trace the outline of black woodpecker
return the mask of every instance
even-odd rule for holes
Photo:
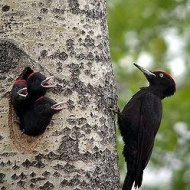
[[[57,113],[63,109],[65,109],[68,107],[62,102],[56,103],[55,101],[47,97],[42,96],[42,97],[39,98],[34,102],[32,107],[23,115],[23,119],[20,121],[24,121],[21,124],[24,133],[30,136],[37,136],[43,133],[49,124],[51,120],[53,115]]]
[[[118,112],[118,123],[121,135],[122,135],[124,143],[124,147],[123,154],[125,158],[127,165],[127,172],[122,190],[131,190],[134,182],[134,186],[139,188],[142,185],[143,171],[147,165],[151,155],[153,148],[156,134],[157,134],[161,122],[162,116],[162,104],[161,100],[166,97],[171,96],[175,93],[176,89],[175,83],[173,79],[170,75],[165,72],[161,71],[157,71],[151,72],[136,64],[134,64],[139,70],[143,72],[149,83],[149,86],[141,88],[130,100],[125,106],[122,112]]]

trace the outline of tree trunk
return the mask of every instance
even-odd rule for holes
[[[116,109],[116,103],[117,97],[110,57],[106,16],[106,0],[32,0],[5,0],[0,2],[1,13],[0,28],[0,124],[0,186],[1,190],[39,189],[50,190],[50,189],[79,190],[101,189],[115,190],[119,188],[119,175],[117,163],[117,156],[115,140],[114,109]],[[12,86],[13,82],[19,74],[26,66],[30,66],[36,71],[40,71],[47,76],[54,75],[58,86],[46,94],[47,96],[58,101],[63,101],[67,102],[68,110],[64,110],[55,115],[45,132],[41,135],[37,137],[32,137],[22,134],[15,119],[15,114],[10,103],[9,93]]]

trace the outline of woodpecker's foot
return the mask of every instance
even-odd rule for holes
[[[20,118],[18,117],[16,117],[14,121],[15,123],[20,124]]]
[[[109,108],[110,110],[111,111],[115,113],[116,114],[120,113],[120,109],[118,107],[116,108]]]

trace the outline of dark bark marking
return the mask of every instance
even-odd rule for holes
[[[43,58],[45,58],[47,55],[47,50],[43,50],[40,52],[40,56]]]
[[[38,183],[36,182],[42,181],[46,179],[45,177],[35,177],[37,178],[32,178],[30,181],[33,183]]]
[[[0,43],[0,73],[6,73],[10,71],[11,69],[15,69],[18,65],[20,60],[21,60],[21,57],[26,55],[23,51],[14,44],[12,42],[4,40],[1,40]]]
[[[21,180],[17,182],[17,185],[24,188],[24,187],[26,183],[25,181]]]
[[[37,161],[33,166],[37,168],[44,168],[45,166],[45,164],[41,161]]]
[[[59,160],[59,155],[54,153],[55,152],[50,151],[47,155],[45,155],[46,160],[51,161],[55,160]],[[60,134],[59,133],[59,135],[60,135]]]
[[[5,176],[6,178],[6,174],[2,173],[0,173],[0,183],[3,183],[4,181]]]
[[[58,50],[51,55],[50,56],[51,59],[58,59],[62,61],[63,61],[67,60],[68,56],[66,52],[62,51],[64,52],[61,52]]]
[[[24,167],[29,168],[32,164],[27,158],[21,165]]]
[[[68,182],[68,180],[64,179],[60,184],[61,187],[63,187],[67,186]]]
[[[61,177],[61,174],[60,173],[56,171],[56,172],[53,173],[53,176],[56,177]]]
[[[5,4],[2,8],[2,11],[5,12],[9,11],[10,10],[10,6],[6,5]]]
[[[48,181],[44,184],[44,185],[39,187],[39,189],[44,190],[50,190],[54,189],[54,187],[53,183],[52,183]]]
[[[14,173],[11,177],[11,179],[16,180],[20,179],[19,178],[19,176],[15,174]]]
[[[79,5],[78,0],[69,0],[69,3],[68,1],[71,13],[76,14],[82,13],[81,12],[80,8],[79,10]]]
[[[30,177],[34,178],[36,175],[35,171],[34,173],[33,171],[30,175]]]
[[[68,163],[66,163],[64,167],[63,166],[63,170],[66,172],[64,173],[70,173],[75,171],[76,170],[75,166]]]
[[[47,178],[48,177],[52,174],[51,173],[47,171],[46,171],[42,173],[43,176]]]

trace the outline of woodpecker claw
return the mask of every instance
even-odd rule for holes
[[[25,87],[17,91],[17,94],[21,96],[22,97],[26,98],[28,95],[27,87]]]
[[[14,121],[15,123],[20,124],[20,118],[18,117],[16,117]]]
[[[66,103],[64,102],[60,102],[58,103],[57,103],[52,106],[51,105],[51,109],[57,110],[58,111],[63,109],[67,109]]]
[[[56,84],[54,80],[54,76],[49,76],[51,77],[48,77],[44,80],[41,82],[41,86],[45,88],[51,88],[56,86]]]

